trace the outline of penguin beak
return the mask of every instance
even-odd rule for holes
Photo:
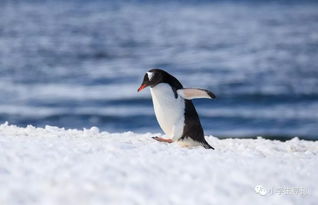
[[[150,83],[147,72],[144,77],[144,79],[141,84],[142,85],[138,88],[138,92],[142,91],[144,88],[152,84]]]
[[[145,74],[143,81],[141,85],[138,89],[137,91],[139,92],[145,88],[150,85],[149,78],[148,80],[148,76],[149,75]]]
[[[138,92],[139,92],[144,89],[144,88],[148,86],[147,84],[143,84],[138,88]]]

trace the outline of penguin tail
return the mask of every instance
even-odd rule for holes
[[[207,144],[209,143],[205,141],[202,145],[205,149],[210,149],[214,150],[214,149],[211,145]]]

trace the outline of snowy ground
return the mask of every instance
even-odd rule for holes
[[[86,130],[68,130],[47,126],[43,129],[30,126],[26,128],[20,128],[12,125],[2,124],[0,128],[0,205],[23,204],[132,204],[251,204],[316,204],[318,200],[318,157],[318,142],[305,141],[295,138],[287,142],[271,141],[260,138],[256,140],[248,139],[231,139],[221,140],[214,137],[207,137],[208,140],[217,150],[206,150],[202,148],[182,148],[175,144],[165,144],[154,141],[150,137],[155,135],[150,133],[138,134],[129,132],[115,134],[99,131],[97,127]]]

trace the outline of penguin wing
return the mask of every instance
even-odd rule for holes
[[[217,97],[210,91],[204,89],[194,88],[184,88],[182,89],[178,89],[177,92],[181,97],[185,99],[190,100],[198,98],[205,98],[212,99]]]

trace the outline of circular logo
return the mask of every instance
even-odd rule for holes
[[[265,196],[267,194],[267,190],[265,189],[266,188],[261,185],[256,185],[254,189],[255,189],[255,192],[263,196]]]

